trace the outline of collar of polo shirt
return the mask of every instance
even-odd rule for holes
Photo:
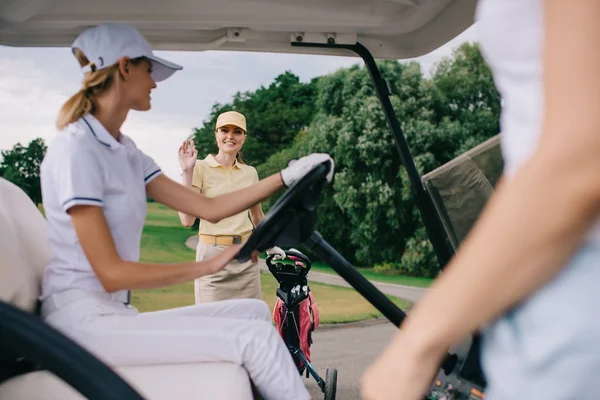
[[[123,144],[114,138],[98,120],[91,114],[88,114],[82,117],[83,122],[90,134],[94,136],[96,140],[105,146],[113,150],[121,148]],[[124,136],[120,133],[120,137],[124,138]]]
[[[205,159],[206,164],[211,167],[215,168],[219,167],[223,167],[214,157],[214,156],[209,154]],[[238,159],[234,160],[234,164],[233,166],[239,169],[241,169],[241,168],[238,164],[237,160]]]

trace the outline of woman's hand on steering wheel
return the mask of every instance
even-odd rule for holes
[[[293,160],[289,162],[287,167],[281,171],[281,175],[284,185],[289,188],[291,186],[296,182],[301,179],[314,168],[320,164],[329,161],[330,163],[330,169],[326,177],[329,183],[332,180],[334,171],[334,162],[330,155],[325,153],[315,153],[302,157],[297,160]]]

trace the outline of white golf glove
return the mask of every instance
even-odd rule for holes
[[[302,178],[316,166],[326,161],[331,161],[331,168],[327,175],[328,182],[331,182],[334,171],[334,161],[327,153],[314,153],[307,156],[302,157],[297,160],[292,160],[285,169],[280,172],[285,186],[289,187]]]
[[[277,246],[275,246],[271,248],[266,250],[267,255],[274,255],[273,260],[282,260],[286,258],[286,254],[284,250]]]

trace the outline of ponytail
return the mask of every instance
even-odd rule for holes
[[[87,88],[83,88],[65,102],[59,113],[56,125],[58,130],[61,130],[68,125],[76,121],[88,113],[92,112],[94,107],[91,99],[87,92]]]
[[[236,154],[236,160],[238,164],[246,164],[245,160],[243,159],[243,155],[241,151]]]
[[[94,64],[90,62],[80,49],[75,49],[74,54],[81,67],[90,65],[92,70],[84,75],[82,88],[74,95],[66,101],[59,112],[56,124],[57,130],[62,130],[68,125],[78,120],[88,113],[94,113],[96,110],[95,97],[101,94],[111,87],[118,69],[118,64],[98,70],[96,68]],[[130,60],[132,64],[137,65],[142,61],[143,57]]]

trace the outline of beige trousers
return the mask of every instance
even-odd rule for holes
[[[194,284],[195,296],[195,303],[200,304],[223,300],[249,298],[262,299],[260,275],[259,265],[249,261],[242,264],[235,260],[227,265],[224,269],[215,274],[204,276],[195,280]],[[196,252],[196,260],[200,261],[211,258],[227,247],[223,245],[216,245],[199,243]]]

